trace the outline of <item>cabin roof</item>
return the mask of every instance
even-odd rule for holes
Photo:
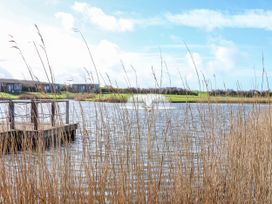
[[[11,83],[15,84],[16,82],[16,84],[31,85],[42,84],[46,85],[47,84],[52,84],[48,82],[43,82],[31,80],[26,80],[12,79],[0,78],[0,83]],[[58,84],[53,83],[56,85]]]

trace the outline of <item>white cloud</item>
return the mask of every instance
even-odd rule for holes
[[[135,21],[132,19],[118,17],[111,15],[106,14],[102,9],[92,6],[86,3],[77,2],[76,1],[72,7],[75,11],[87,16],[89,21],[93,24],[102,29],[107,31],[122,32],[129,31],[133,31],[135,25]]]
[[[124,62],[130,82],[134,86],[136,86],[136,75],[138,83],[141,87],[150,87],[156,85],[151,68],[153,66],[157,79],[160,79],[161,64],[160,57],[158,52],[152,52],[142,53],[123,50],[119,45],[105,39],[95,44],[89,44],[92,53],[98,70],[104,78],[107,84],[109,83],[105,74],[109,75],[113,84],[117,83],[120,87],[125,87],[129,85],[125,79],[125,74],[120,62],[121,59]],[[44,25],[39,26],[44,38],[55,77],[57,82],[65,82],[72,79],[75,82],[87,82],[89,77],[83,67],[85,67],[92,72],[94,79],[96,75],[93,67],[84,44],[77,33],[71,33],[62,28]],[[16,50],[10,48],[7,35],[9,33],[14,34],[22,49],[26,58],[31,66],[35,75],[41,80],[47,80],[37,55],[31,42],[33,40],[39,42],[34,26],[21,26],[17,23],[0,20],[1,25],[8,28],[8,33],[0,33],[0,56],[6,60],[0,62],[0,66],[9,71],[10,74],[4,74],[4,77],[24,78],[29,78],[26,68]],[[239,52],[234,44],[230,42],[218,43],[219,42],[210,44],[207,49],[211,56],[208,60],[203,53],[192,52],[195,61],[199,72],[205,74],[205,77],[210,78],[215,74],[218,76],[230,76],[235,77],[237,63],[237,53]],[[163,53],[163,58],[167,64],[173,86],[183,86],[178,74],[177,69],[179,69],[181,74],[188,82],[192,89],[198,88],[197,77],[189,53],[180,56],[176,56],[168,53]],[[170,86],[166,68],[164,66],[163,71],[163,86]],[[133,65],[137,73],[135,74],[130,65]],[[101,82],[105,82],[100,78]]]
[[[206,52],[195,52],[191,50],[192,56],[197,68],[201,83],[201,89],[205,88],[204,83],[203,85],[204,79],[209,81],[209,88],[214,87],[215,89],[214,78],[215,75],[218,80],[218,85],[223,86],[223,82],[230,82],[229,87],[235,86],[235,84],[232,84],[234,79],[241,79],[241,73],[248,77],[253,75],[253,71],[249,69],[244,69],[241,65],[239,60],[242,60],[241,56],[241,52],[233,42],[216,39],[214,42],[212,40],[206,47]],[[181,57],[181,61],[177,61],[176,65],[179,69],[182,78],[186,80],[192,89],[198,89],[198,80],[196,71],[193,63],[192,58],[189,52],[187,52]],[[180,80],[177,77],[176,80]],[[239,73],[236,71],[239,70]]]
[[[61,27],[51,26],[39,24],[39,28],[42,34],[44,39],[55,78],[57,82],[65,82],[68,80],[72,80],[75,82],[87,82],[89,77],[84,68],[90,69],[95,79],[95,70],[88,55],[88,52],[79,34],[75,33],[67,32],[67,30]],[[12,34],[20,47],[35,76],[42,81],[48,81],[42,67],[41,63],[35,50],[32,41],[35,41],[44,60],[45,60],[44,54],[40,48],[40,41],[36,31],[34,25],[28,24],[23,25],[19,22],[0,19],[0,24],[5,28],[3,32],[0,33],[0,55],[1,59],[6,59],[0,61],[0,65],[5,71],[0,70],[0,77],[11,77],[21,79],[30,79],[28,71],[16,49],[12,49],[9,36],[7,35]],[[127,66],[134,65],[139,76],[141,86],[151,86],[150,77],[152,80],[151,65],[157,65],[152,61],[157,61],[157,58],[153,58],[140,53],[124,51],[116,44],[105,39],[95,44],[88,43],[94,58],[98,71],[106,78],[105,74],[107,73],[111,78],[113,83],[117,82],[118,86],[125,86],[129,85],[125,81],[125,75],[121,65],[120,60],[123,60]],[[134,75],[129,68],[129,74],[132,79],[134,79]]]
[[[272,10],[246,10],[241,13],[230,14],[229,12],[224,12],[215,10],[203,9],[196,9],[178,14],[174,14],[168,13],[165,15],[166,19],[171,22],[177,24],[191,27],[202,28],[210,30],[217,28],[233,27],[234,28],[250,28],[263,29],[272,30]]]
[[[138,83],[141,87],[150,87],[156,85],[151,68],[153,66],[157,79],[160,79],[161,64],[159,51],[138,52],[125,50],[119,45],[106,39],[101,39],[101,41],[94,43],[89,43],[90,49],[93,55],[98,70],[107,82],[106,72],[110,76],[112,83],[124,87],[129,86],[125,79],[125,74],[120,62],[121,59],[124,62],[130,82],[134,86],[136,86],[136,75]],[[65,82],[72,79],[75,82],[85,82],[89,77],[85,71],[84,67],[91,71],[95,79],[95,71],[88,55],[88,52],[79,34],[68,32],[65,28],[44,24],[39,24],[40,30],[44,38],[55,77],[57,82]],[[19,20],[13,21],[4,18],[0,18],[0,24],[4,28],[0,35],[0,58],[6,60],[0,60],[0,67],[9,72],[5,72],[0,69],[0,77],[30,78],[26,68],[16,49],[11,49],[8,34],[12,34],[22,49],[27,60],[31,66],[35,75],[41,80],[47,80],[38,57],[33,46],[32,40],[36,42],[39,48],[40,41],[34,26],[30,23],[23,23]],[[211,78],[214,74],[234,78],[237,74],[241,75],[242,71],[238,73],[234,71],[239,69],[239,50],[233,43],[216,40],[208,45],[206,53],[198,52],[192,52],[200,74],[204,73],[207,78]],[[172,86],[183,86],[177,71],[179,68],[182,77],[186,78],[192,89],[197,88],[197,79],[196,74],[188,52],[182,55],[178,54],[163,53],[163,59],[166,61],[171,78]],[[170,86],[166,68],[164,66],[163,71],[163,86]],[[135,74],[130,65],[133,65],[137,73]],[[41,52],[42,57],[44,58],[43,52]],[[206,55],[210,55],[208,59]]]
[[[226,74],[230,72],[234,69],[236,64],[239,64],[235,61],[237,58],[238,55],[239,57],[239,53],[235,45],[231,44],[229,45],[211,45],[211,50],[214,56],[214,58],[208,62],[207,66],[210,71],[219,74]]]
[[[74,18],[71,14],[63,12],[57,12],[55,15],[56,18],[60,20],[64,28],[68,30],[73,28],[74,26],[75,20]]]

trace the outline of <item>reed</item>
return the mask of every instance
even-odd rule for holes
[[[271,133],[272,127],[271,110],[264,111],[256,105],[250,113],[245,111],[243,105],[239,105],[239,110],[231,110],[228,114],[216,106],[209,105],[204,109],[199,105],[188,104],[181,110],[176,110],[176,115],[183,114],[182,117],[173,117],[169,110],[165,110],[158,115],[155,109],[147,113],[140,113],[140,109],[131,111],[120,109],[120,105],[114,105],[109,108],[102,103],[89,112],[94,113],[95,120],[91,121],[87,112],[78,114],[84,116],[82,126],[76,138],[80,144],[76,150],[71,149],[71,145],[64,134],[59,136],[63,142],[57,142],[55,146],[48,149],[42,139],[33,149],[30,141],[25,136],[20,152],[16,148],[16,140],[10,136],[8,142],[1,137],[0,180],[0,201],[6,203],[35,203],[39,202],[58,203],[133,203],[224,203],[237,202],[242,203],[269,202],[271,198],[271,143]],[[195,118],[198,118],[198,124],[194,123]],[[222,118],[229,122],[223,123]],[[8,154],[4,152],[9,149]]]
[[[81,124],[74,143],[70,142],[65,133],[59,135],[53,146],[48,147],[43,140],[39,140],[34,148],[27,136],[23,137],[21,148],[19,152],[15,137],[1,134],[0,141],[0,203],[245,203],[269,203],[272,199],[272,159],[272,114],[270,105],[262,106],[254,103],[250,105],[250,109],[244,104],[233,105],[229,104],[225,106],[212,105],[209,100],[207,104],[185,104],[177,106],[175,110],[167,109],[160,110],[153,108],[147,111],[139,109],[136,104],[132,104],[133,109],[129,109],[123,104],[114,104],[87,102],[74,102],[73,119]]]

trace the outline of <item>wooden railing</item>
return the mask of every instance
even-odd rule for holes
[[[31,112],[30,110],[31,118],[31,122],[34,126],[34,130],[38,130],[39,122],[38,118],[39,120],[38,104],[49,103],[51,103],[51,107],[50,120],[52,126],[54,127],[56,124],[56,104],[59,103],[64,103],[66,104],[65,113],[65,123],[69,125],[69,100],[2,100],[4,101],[0,101],[0,103],[4,104],[8,104],[8,112],[7,110],[8,115],[8,119],[10,127],[10,129],[15,129],[15,114],[16,104],[31,104]]]

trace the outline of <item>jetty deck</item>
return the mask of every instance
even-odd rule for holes
[[[10,100],[8,101],[0,101],[0,104],[4,104],[4,110],[2,110],[2,113],[7,113],[2,115],[0,122],[0,143],[4,141],[10,143],[10,140],[16,138],[16,146],[21,147],[21,143],[25,138],[30,139],[33,144],[37,144],[37,140],[42,140],[48,145],[53,142],[58,141],[63,139],[74,140],[78,126],[78,123],[69,123],[69,100],[37,100],[25,101]],[[50,120],[44,121],[40,115],[39,109],[42,104],[46,104],[49,105],[49,113],[46,114],[49,119]],[[29,106],[29,113],[21,114],[17,114],[16,111],[17,105],[22,105]],[[62,103],[65,104],[65,113],[60,113],[58,103]],[[63,121],[60,116],[61,114],[65,116]],[[18,118],[25,116],[23,121]]]
[[[11,131],[15,130],[28,131],[36,131],[33,124],[26,122],[20,122],[16,123],[14,130],[10,128],[10,124],[8,123],[0,123],[0,133],[3,132]],[[38,131],[42,131],[57,128],[72,126],[74,126],[77,124],[57,124],[53,126],[49,123],[40,123],[38,127]]]

